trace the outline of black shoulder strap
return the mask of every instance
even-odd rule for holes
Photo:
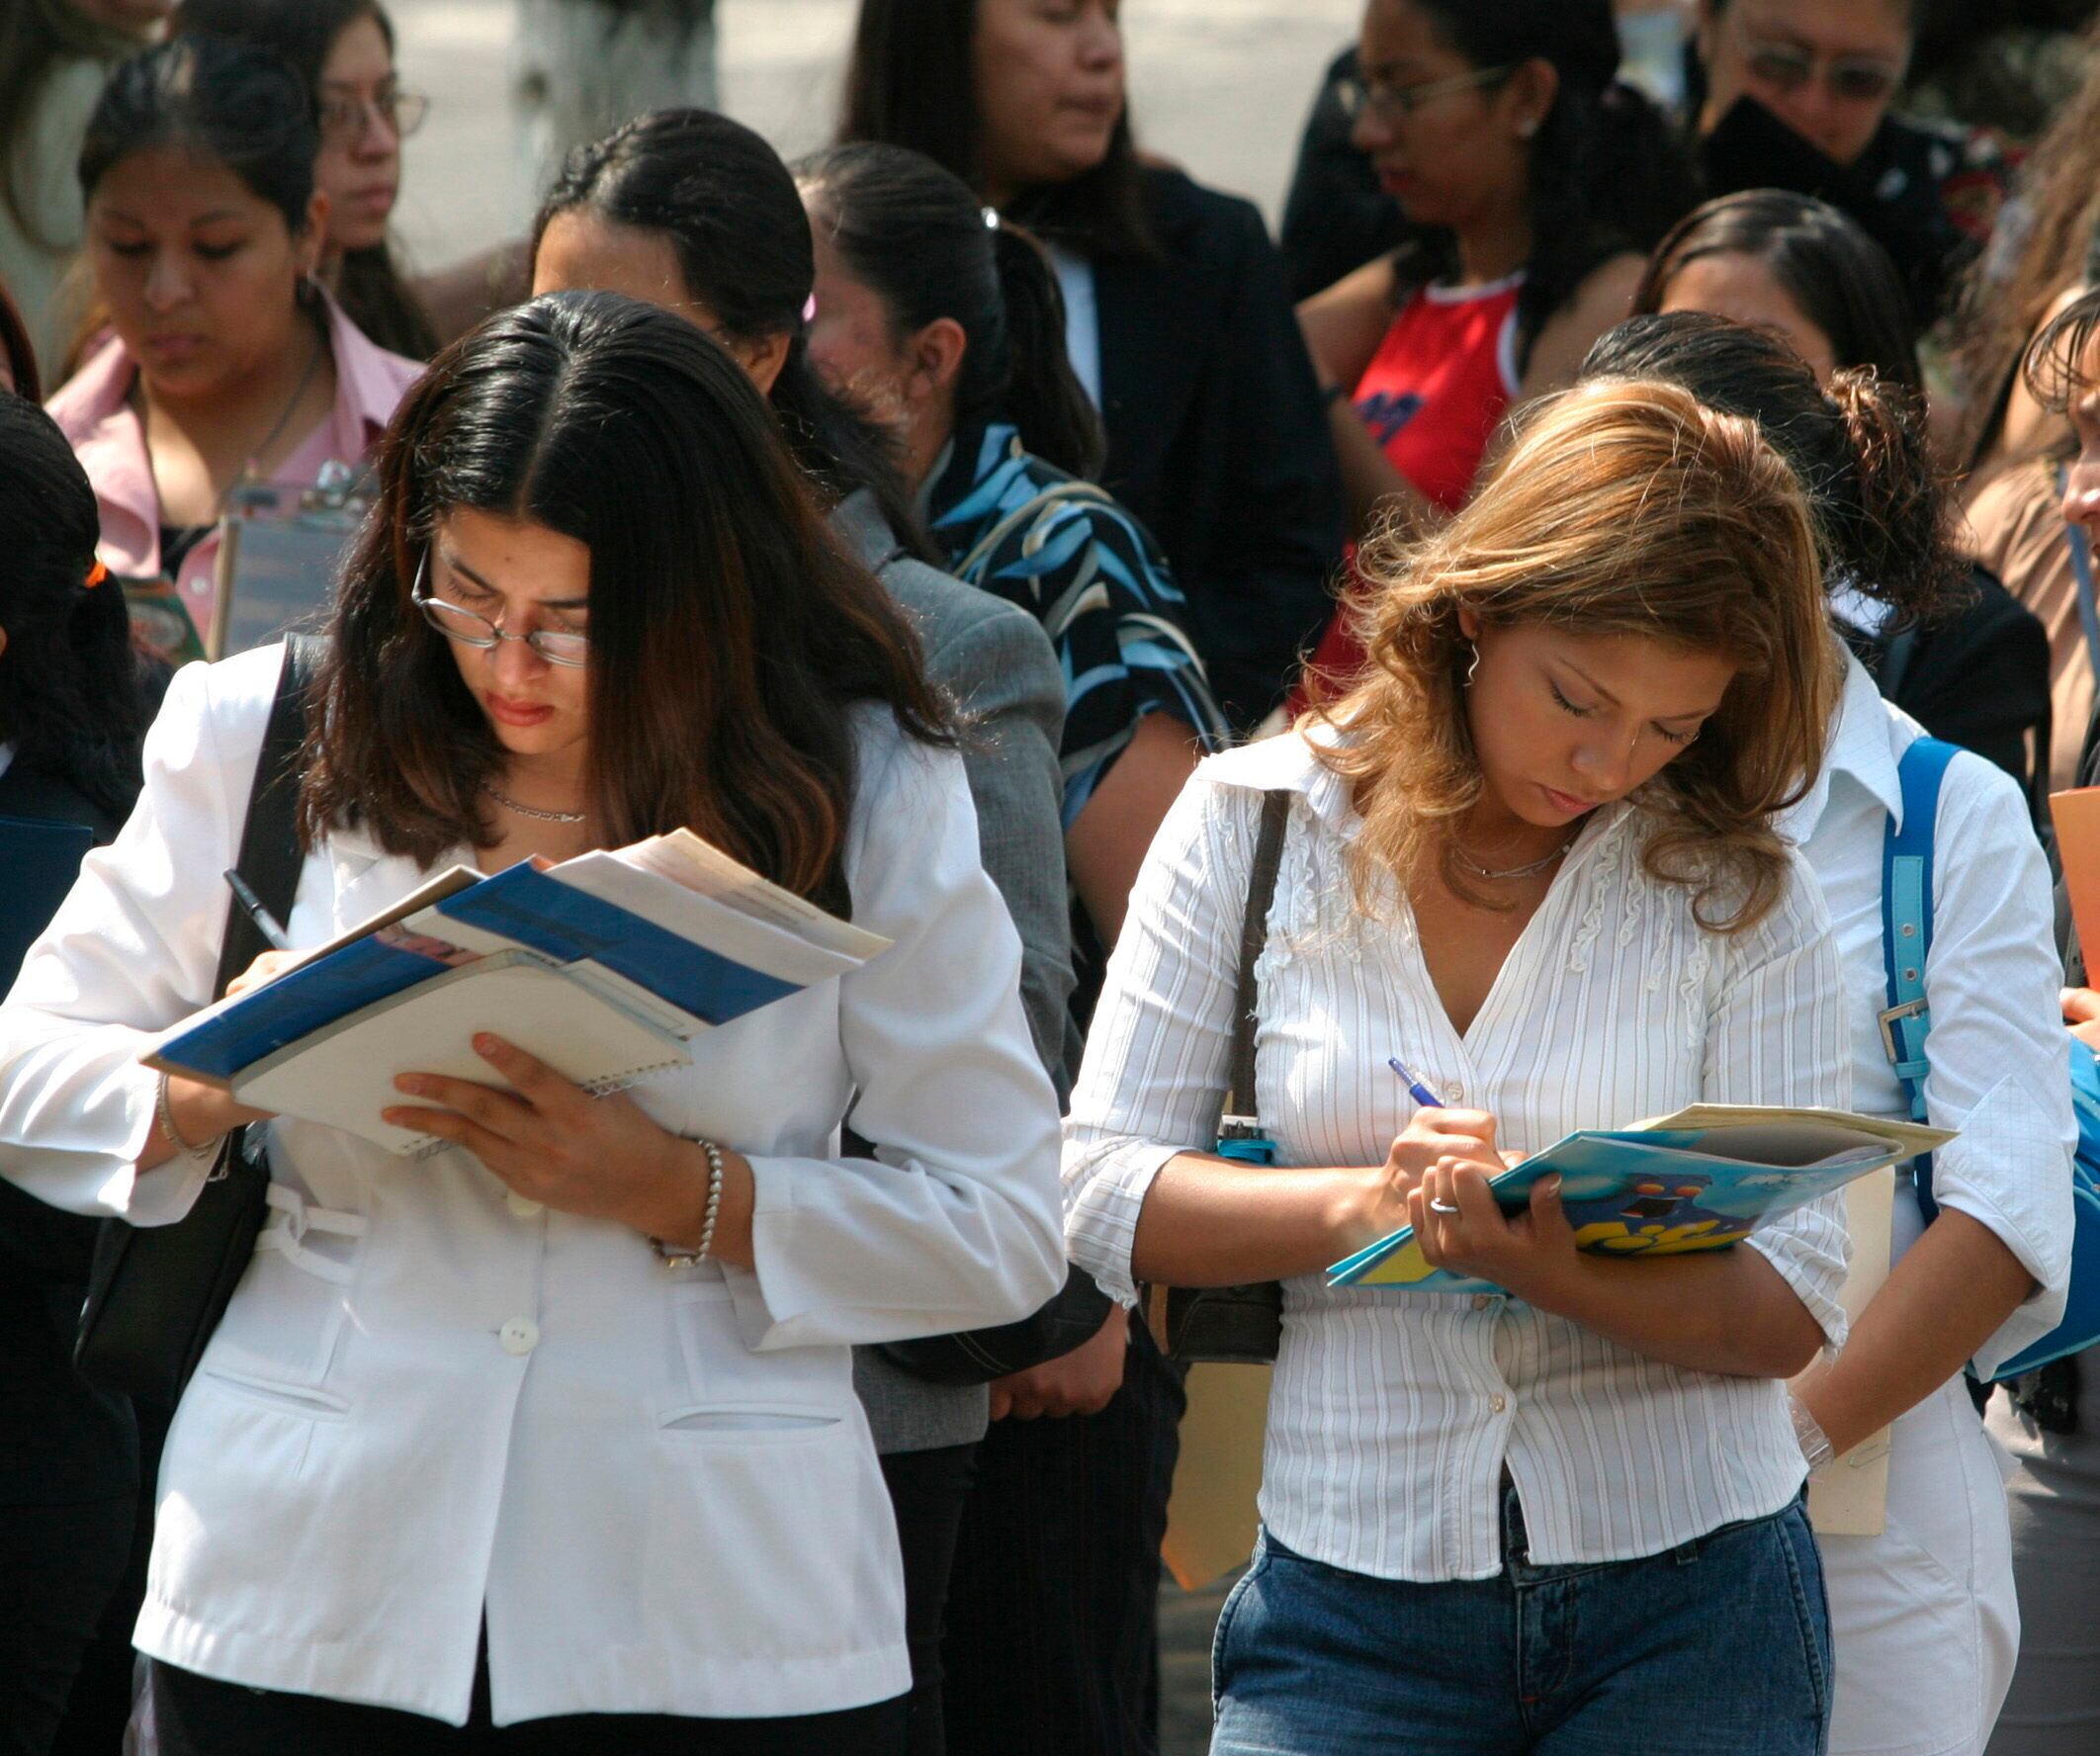
[[[1255,1036],[1259,1021],[1259,986],[1255,968],[1268,937],[1268,920],[1277,880],[1291,796],[1286,790],[1265,792],[1262,818],[1250,875],[1249,892],[1241,936],[1230,1064],[1231,1085],[1225,1107],[1226,1115],[1256,1116]]]
[[[311,636],[287,636],[284,662],[250,792],[236,868],[281,922],[290,915],[303,858],[295,818],[300,784],[298,756],[305,735],[305,695],[317,666],[321,643]],[[230,901],[213,998],[222,996],[229,983],[270,946],[239,905]]]

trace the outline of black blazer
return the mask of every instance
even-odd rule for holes
[[[1286,290],[1280,259],[1253,204],[1203,188],[1177,170],[1149,167],[1143,173],[1148,219],[1160,251],[1156,257],[1103,257],[1094,263],[1100,348],[1102,415],[1110,446],[1101,483],[1143,521],[1164,548],[1187,604],[1187,622],[1215,693],[1236,727],[1246,728],[1269,711],[1294,678],[1299,651],[1316,639],[1332,608],[1330,587],[1342,550],[1341,490],[1326,416]]]
[[[138,1472],[137,1439],[129,1402],[90,1387],[72,1368],[71,1353],[97,1222],[45,1206],[8,1182],[0,1181],[0,1507],[52,1505],[135,1496]],[[62,776],[27,770],[18,762],[0,774],[0,817],[78,823],[93,829],[99,843],[113,838],[120,825]],[[0,971],[0,987],[12,984],[14,970]]]

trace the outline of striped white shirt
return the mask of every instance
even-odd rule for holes
[[[1850,1094],[1849,1038],[1838,952],[1818,888],[1797,858],[1780,903],[1759,926],[1731,938],[1699,927],[1689,890],[1651,880],[1638,859],[1647,819],[1629,804],[1593,813],[1467,1032],[1455,1032],[1429,978],[1404,899],[1377,921],[1354,909],[1343,856],[1359,823],[1345,789],[1293,734],[1205,760],[1154,840],[1110,967],[1067,1125],[1064,1163],[1070,1253],[1116,1296],[1131,1301],[1130,1243],[1151,1178],[1178,1151],[1210,1149],[1227,1074],[1235,963],[1263,788],[1292,790],[1294,802],[1261,974],[1258,1105],[1284,1165],[1377,1165],[1414,1106],[1385,1060],[1394,1054],[1448,1099],[1494,1112],[1502,1146],[1534,1150],[1577,1128],[1615,1126],[1700,1101],[1846,1106]],[[1286,1282],[1283,1342],[1270,1396],[1261,1510],[1269,1529],[1298,1553],[1365,1574],[1420,1582],[1491,1576],[1501,1567],[1497,1485],[1506,1464],[1524,1503],[1532,1560],[1554,1564],[1627,1559],[1665,1551],[1728,1522],[1778,1511],[1805,1475],[1779,1382],[1678,1369],[1511,1298],[1332,1288],[1312,1274]],[[1754,1241],[1837,1343],[1847,1245],[1836,1195],[1772,1223]]]

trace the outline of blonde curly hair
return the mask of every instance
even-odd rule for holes
[[[1787,855],[1770,817],[1801,796],[1817,773],[1843,674],[1828,625],[1812,511],[1794,475],[1751,420],[1707,409],[1683,390],[1656,381],[1585,384],[1533,405],[1472,502],[1439,531],[1416,539],[1389,522],[1357,554],[1364,591],[1356,626],[1370,664],[1356,685],[1330,703],[1315,686],[1311,715],[1342,735],[1312,742],[1319,762],[1348,782],[1363,825],[1351,852],[1353,887],[1365,910],[1434,856],[1448,888],[1481,906],[1496,906],[1463,878],[1447,829],[1480,799],[1483,782],[1470,731],[1464,682],[1471,654],[1459,617],[1469,609],[1486,629],[1537,623],[1580,636],[1632,636],[1725,657],[1740,668],[1699,739],[1632,795],[1649,822],[1642,863],[1657,880],[1694,888],[1697,919],[1709,930],[1734,933],[1755,924],[1778,901]]]

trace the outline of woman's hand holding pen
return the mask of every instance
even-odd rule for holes
[[[1495,1147],[1495,1118],[1483,1110],[1420,1106],[1391,1144],[1385,1163],[1374,1171],[1366,1192],[1366,1211],[1350,1231],[1365,1242],[1414,1222],[1410,1200],[1434,1166],[1444,1159],[1469,1160],[1500,1166]]]
[[[703,1149],[663,1129],[623,1093],[594,1097],[523,1051],[490,1034],[477,1035],[473,1047],[514,1090],[428,1074],[407,1074],[394,1081],[397,1090],[439,1107],[394,1106],[382,1112],[388,1123],[431,1134],[465,1148],[517,1193],[556,1210],[614,1221],[674,1246],[697,1245],[702,1235],[710,1172]],[[722,1147],[725,1177],[710,1255],[734,1266],[749,1267],[753,1181],[747,1160]]]

